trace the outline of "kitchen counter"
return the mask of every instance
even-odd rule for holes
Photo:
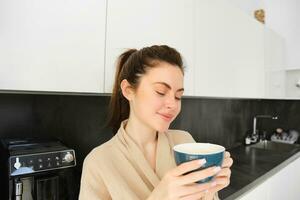
[[[300,148],[296,148],[292,151],[284,152],[255,148],[248,146],[241,145],[232,149],[226,150],[231,153],[234,163],[232,167],[231,181],[230,185],[226,188],[219,192],[219,196],[221,199],[230,200],[237,198],[246,192],[257,186],[268,178],[273,175],[293,161],[300,157]]]

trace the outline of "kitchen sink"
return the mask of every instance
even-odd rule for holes
[[[283,152],[290,152],[295,150],[300,149],[300,145],[298,144],[289,144],[277,142],[269,141],[265,140],[267,141],[262,141],[249,146],[252,148],[255,148],[269,150]]]

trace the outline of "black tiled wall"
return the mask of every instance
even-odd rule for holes
[[[54,137],[60,139],[68,146],[76,150],[78,165],[76,168],[79,182],[83,159],[91,149],[110,139],[113,135],[110,129],[104,127],[106,116],[108,111],[107,107],[109,100],[109,96],[89,96],[67,95],[13,94],[0,94],[0,138],[9,137]],[[264,114],[279,115],[279,120],[262,119],[258,121],[257,127],[261,130],[266,130],[270,135],[276,127],[300,130],[300,101],[288,100],[266,100],[244,99],[222,99],[186,97],[182,102],[182,110],[180,114],[170,127],[189,131],[198,142],[208,142],[217,143],[223,145],[227,148],[233,147],[243,142],[246,133],[251,131],[253,118],[256,114]]]
[[[244,99],[214,99],[194,98],[184,99],[181,113],[174,123],[173,127],[179,128],[189,131],[198,142],[212,142],[221,144],[228,148],[238,145],[243,142],[246,134],[252,132],[253,122],[253,117],[262,114],[278,116],[277,120],[259,118],[257,121],[257,128],[260,131],[266,131],[269,138],[274,130],[279,127],[286,129],[295,129],[300,131],[300,101],[296,100],[266,100]]]

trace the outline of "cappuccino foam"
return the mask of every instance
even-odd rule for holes
[[[219,145],[207,143],[187,143],[183,144],[175,145],[173,149],[178,152],[189,154],[197,155],[198,154],[211,154],[218,153],[226,150],[225,149],[225,148]]]

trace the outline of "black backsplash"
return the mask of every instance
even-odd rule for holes
[[[52,137],[57,138],[76,151],[78,164],[77,168],[79,181],[83,158],[95,147],[110,139],[113,134],[110,129],[104,127],[108,110],[107,106],[109,101],[110,96],[58,95],[24,94],[5,94],[0,94],[0,138],[9,137],[39,137],[37,138]],[[247,132],[252,131],[253,117],[259,114],[267,114],[280,116],[278,120],[264,119],[258,119],[257,129],[261,130],[266,130],[269,135],[278,127],[300,130],[300,101],[296,100],[267,100],[245,99],[224,99],[185,97],[182,101],[182,110],[180,114],[170,127],[189,131],[198,142],[208,142],[217,143],[223,145],[228,149],[242,143]]]
[[[300,101],[296,100],[266,100],[244,99],[225,99],[191,98],[183,99],[182,112],[175,121],[172,127],[178,128],[189,131],[198,142],[209,142],[221,144],[227,148],[230,148],[243,143],[246,134],[251,132],[253,128],[253,117],[257,115],[266,114],[280,117],[276,120],[259,118],[257,121],[257,129],[261,131],[266,131],[269,138],[274,130],[279,127],[286,129],[295,129],[300,131]]]

